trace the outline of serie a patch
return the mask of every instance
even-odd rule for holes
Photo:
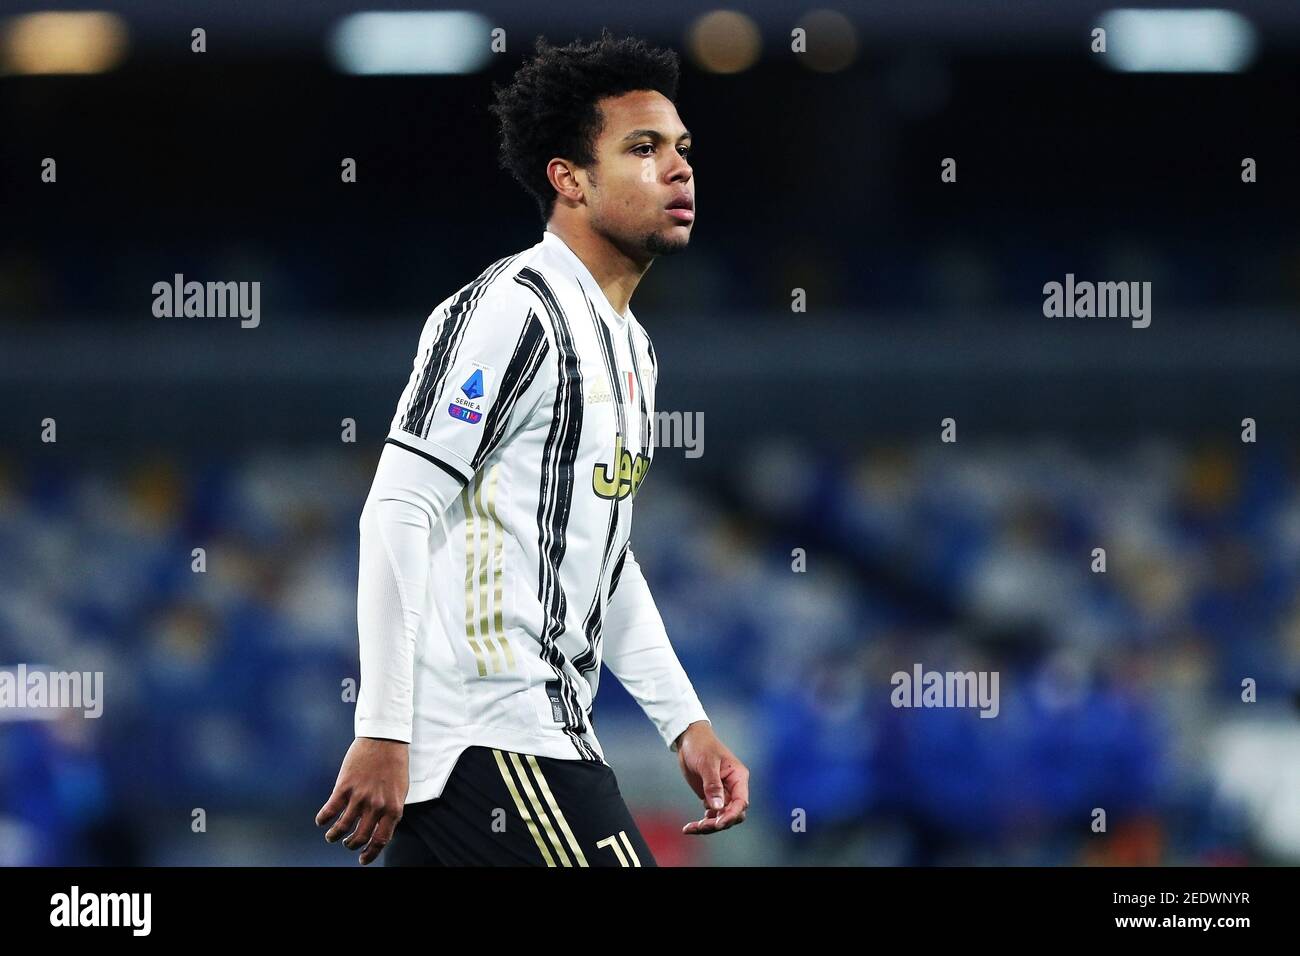
[[[454,394],[448,406],[448,414],[454,419],[473,425],[481,421],[486,408],[487,398],[491,384],[491,367],[472,362],[472,371]]]

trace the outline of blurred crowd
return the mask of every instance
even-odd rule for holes
[[[1300,479],[1291,453],[1155,442],[1092,450],[1055,442],[877,446],[851,456],[770,440],[723,478],[694,479],[695,461],[656,463],[637,503],[633,542],[677,650],[721,733],[754,771],[751,819],[691,859],[763,864],[1246,863],[1300,860],[1300,815],[1282,791],[1295,792],[1296,692],[1300,682]],[[17,718],[0,710],[0,865],[191,862],[175,841],[211,815],[237,820],[310,819],[328,794],[353,728],[347,681],[356,676],[356,524],[377,457],[363,450],[272,450],[229,461],[159,459],[87,468],[0,460],[0,663],[105,673],[104,717]],[[891,704],[891,674],[925,670],[999,672],[1000,710],[993,720],[963,708],[898,709]],[[595,706],[601,740],[640,717],[635,704],[606,673]],[[660,820],[663,800],[632,777],[623,790],[639,819]]]

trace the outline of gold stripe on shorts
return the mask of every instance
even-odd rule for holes
[[[532,836],[548,867],[552,867],[556,865],[549,851],[538,830],[537,826],[525,805],[501,751],[493,748],[492,752],[508,789],[514,801],[520,815],[526,823]]]
[[[587,862],[581,848],[554,797],[534,755],[527,755],[527,760],[538,782],[539,787],[581,867],[589,866]]]

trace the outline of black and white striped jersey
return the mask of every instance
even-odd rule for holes
[[[411,741],[411,803],[438,795],[460,751],[473,744],[551,757],[604,760],[591,720],[602,660],[632,693],[670,746],[687,724],[707,717],[671,646],[629,544],[633,503],[654,457],[657,361],[652,342],[634,316],[617,314],[579,257],[549,230],[535,246],[495,263],[436,308],[424,326],[409,380],[400,397],[362,519],[358,619],[361,642],[361,685],[356,716],[357,735]]]

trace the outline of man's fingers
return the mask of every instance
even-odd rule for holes
[[[703,796],[706,806],[712,809],[721,810],[725,804],[726,792],[721,779],[720,770],[720,758],[713,756],[705,762],[701,775],[703,790]]]
[[[744,821],[745,817],[743,813],[737,817],[725,823],[720,823],[716,820],[700,821],[693,822],[683,827],[682,833],[689,835],[704,835],[728,829]]]
[[[717,824],[716,818],[712,819],[704,819],[689,823],[683,827],[683,834],[705,834],[716,832],[719,828]]]
[[[385,813],[380,817],[367,845],[363,849],[359,859],[360,864],[367,865],[375,860],[392,839],[396,825],[401,815],[393,810]]]
[[[732,799],[715,820],[718,829],[724,829],[743,821],[745,818],[748,802],[737,797]]]
[[[317,814],[315,820],[317,826],[324,826],[335,818],[346,807],[348,794],[345,790],[336,789],[326,803]]]
[[[726,776],[727,791],[732,799],[741,799],[747,807],[749,801],[748,783],[750,775],[748,769],[738,763],[728,768]]]
[[[342,845],[348,849],[354,851],[363,847],[367,844],[374,830],[379,818],[380,811],[370,807],[363,813],[355,830],[342,841]]]
[[[710,806],[703,819],[687,824],[681,831],[685,834],[707,834],[726,829],[745,820],[749,803],[748,788],[749,772],[743,765],[737,764],[728,768],[726,775],[726,787],[723,794],[726,799],[725,805],[720,809]],[[704,778],[706,802],[709,802],[713,795],[707,774]]]
[[[716,810],[708,808],[704,817],[697,821],[693,821],[684,826],[682,833],[706,833],[713,832],[716,828],[716,822],[718,817],[722,811]]]
[[[352,799],[332,827],[328,830],[325,836],[326,841],[330,843],[336,842],[341,838],[352,832],[363,811],[360,801]]]
[[[750,772],[742,765],[737,764],[727,770],[727,785],[729,800],[718,820],[720,830],[744,821],[749,802],[748,783]]]

